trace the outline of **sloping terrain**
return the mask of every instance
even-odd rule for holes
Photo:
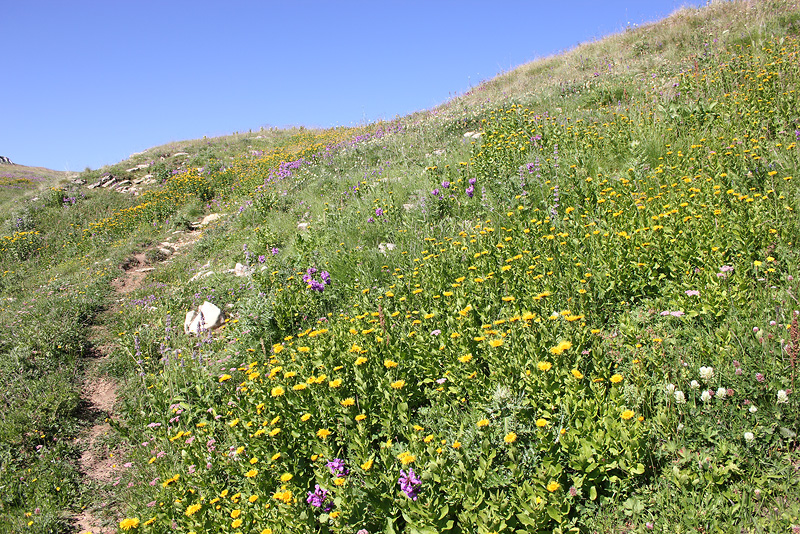
[[[83,174],[86,184],[66,183],[9,214],[0,251],[1,322],[9,334],[0,344],[5,406],[0,417],[0,514],[10,530],[67,531],[79,515],[96,527],[148,532],[672,532],[679,531],[782,532],[800,528],[797,370],[798,342],[798,211],[800,7],[795,1],[717,3],[522,66],[434,109],[387,123],[323,130],[264,131],[157,147],[113,166]],[[80,394],[84,376],[119,385],[108,432],[91,446],[114,455],[103,477],[87,476],[85,437],[97,423]],[[203,305],[203,317],[183,326],[187,313]],[[132,285],[120,284],[122,272],[138,272]],[[105,364],[90,363],[101,346]]]

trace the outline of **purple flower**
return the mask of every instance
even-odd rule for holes
[[[373,217],[369,217],[367,221],[369,223],[374,223],[375,221]]]
[[[400,470],[400,476],[398,480],[401,490],[405,493],[407,497],[415,501],[417,500],[419,488],[417,486],[421,484],[422,481],[415,475],[413,468],[409,468],[407,475],[403,470]]]
[[[440,192],[438,188],[436,188],[430,193],[434,196],[438,196]]]
[[[468,180],[469,185],[474,186],[476,183],[477,179],[473,177]]]
[[[697,290],[688,290],[684,293],[688,296],[700,296],[700,292]]]
[[[264,255],[259,255],[258,258],[258,262],[260,263],[264,263],[266,260],[266,256]]]
[[[473,185],[469,185],[466,189],[466,194],[469,198],[473,198],[474,194],[474,187]]]
[[[327,466],[330,470],[332,475],[336,477],[341,477],[345,476],[349,474],[349,469],[346,468],[344,460],[336,458],[334,460],[327,462]]]
[[[379,207],[375,209],[375,215],[378,217],[382,216],[384,212],[383,212],[382,208]]]
[[[307,503],[317,508],[325,506],[324,511],[329,511],[332,507],[332,503],[326,503],[328,496],[329,492],[321,487],[317,484],[313,492],[307,492]]]
[[[450,182],[446,180],[442,182],[441,186],[445,189],[449,188],[451,184],[450,183]]]
[[[756,380],[761,383],[765,381],[765,376],[761,373],[756,373],[755,376]]]
[[[279,249],[275,247],[274,246],[271,250],[272,255],[277,255],[279,253]]]

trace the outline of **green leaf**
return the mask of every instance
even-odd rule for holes
[[[598,495],[596,485],[595,487],[594,485],[590,487],[589,493],[589,497],[592,501],[596,500]]]
[[[562,515],[559,509],[554,506],[551,505],[546,508],[546,511],[549,516],[555,521],[559,523],[561,522]]]

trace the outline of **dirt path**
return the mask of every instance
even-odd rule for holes
[[[117,417],[115,410],[119,392],[119,384],[102,371],[108,364],[114,346],[101,344],[107,338],[105,322],[102,317],[99,324],[94,327],[90,340],[96,347],[87,363],[83,379],[82,395],[85,420],[91,422],[91,426],[77,438],[76,442],[81,446],[82,452],[78,463],[88,485],[93,487],[93,502],[82,510],[75,518],[76,532],[83,534],[112,534],[117,532],[117,525],[120,518],[116,517],[113,491],[114,475],[118,471],[124,452],[110,447],[108,441],[112,428],[109,422]],[[147,274],[156,268],[148,265],[145,253],[136,253],[121,266],[126,273],[111,282],[116,294],[115,304],[106,314],[119,313],[119,299],[143,286]],[[181,249],[192,245],[201,236],[201,232],[187,232],[171,245],[175,256],[181,253]]]

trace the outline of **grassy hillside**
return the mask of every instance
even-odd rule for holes
[[[784,532],[800,528],[797,369],[798,343],[798,162],[800,158],[800,4],[777,1],[717,3],[525,65],[429,111],[359,128],[270,130],[158,147],[107,168],[82,174],[89,185],[109,174],[137,186],[128,193],[66,183],[8,212],[0,254],[0,320],[8,333],[0,342],[4,408],[0,420],[0,516],[8,531],[67,532],[75,515],[87,510],[123,531],[162,532]],[[106,418],[112,428],[101,442],[111,465],[105,481],[92,480],[79,468],[86,428]],[[121,385],[118,403],[109,413],[93,413],[80,396],[100,354],[103,373]],[[223,327],[184,335],[183,316],[207,300],[226,312]],[[126,288],[135,258],[146,258],[151,268]],[[212,212],[221,217],[200,230],[195,223]],[[182,253],[164,253],[168,241]]]

